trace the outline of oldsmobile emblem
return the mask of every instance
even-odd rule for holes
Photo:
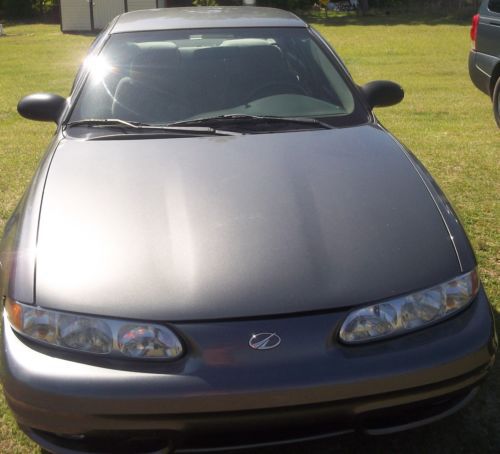
[[[254,349],[259,350],[266,350],[275,348],[281,344],[281,338],[275,333],[260,333],[252,335],[249,341],[249,346]]]

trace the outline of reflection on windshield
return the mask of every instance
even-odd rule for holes
[[[247,115],[326,118],[350,116],[355,110],[355,100],[345,81],[337,69],[313,40],[306,29],[270,28],[244,29],[200,30],[195,35],[183,30],[113,34],[101,54],[87,59],[85,63],[89,75],[71,118],[75,121],[87,118],[112,118],[145,123],[164,124],[196,118],[238,113]]]
[[[105,83],[106,78],[113,70],[113,68],[108,61],[105,56],[90,56],[86,58],[84,64],[89,72],[89,81],[94,85],[101,83]]]

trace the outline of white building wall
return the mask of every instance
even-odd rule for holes
[[[89,0],[61,0],[61,22],[63,31],[91,31],[91,22]],[[104,29],[110,21],[116,16],[124,12],[124,8],[125,4],[124,0],[93,0],[94,29]],[[128,11],[156,8],[157,3],[156,0],[128,0]],[[158,7],[165,7],[165,0],[158,0]]]
[[[61,0],[61,15],[62,31],[91,31],[90,9],[88,0]]]
[[[143,9],[151,9],[156,8],[156,0],[128,0],[128,9],[129,11],[133,11]],[[160,6],[163,6],[164,1],[160,1]]]
[[[118,15],[124,12],[124,0],[93,0],[94,2],[93,12],[94,18],[94,27],[97,29],[103,29],[107,26],[110,21]]]

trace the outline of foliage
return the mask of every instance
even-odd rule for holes
[[[50,7],[56,6],[54,1],[48,0],[32,0],[32,8],[38,15],[42,15],[48,11]]]
[[[193,0],[193,5],[196,6],[217,6],[218,4],[216,0]]]
[[[0,10],[5,9],[5,15],[10,18],[27,18],[35,15],[42,16],[54,10],[58,9],[60,0],[0,0]]]
[[[439,10],[443,8],[449,9],[460,10],[464,9],[471,10],[477,10],[481,0],[358,0],[358,7],[361,12],[366,13],[369,8],[373,8],[389,10],[393,9],[418,8],[422,8],[434,10]],[[42,16],[58,9],[61,0],[0,0],[0,10],[4,9],[7,17],[18,18],[26,18],[34,15],[38,16]],[[258,6],[269,6],[292,11],[306,11],[312,9],[315,4],[319,4],[321,0],[257,0]],[[198,0],[192,0],[194,6],[216,6],[219,4],[241,4],[241,0]],[[335,3],[341,0],[330,0]]]
[[[258,6],[266,6],[278,8],[287,10],[296,11],[306,11],[311,9],[315,3],[319,3],[319,0],[257,0]]]
[[[32,15],[32,0],[4,0],[5,13],[7,17],[12,18],[23,18],[28,17]]]
[[[459,9],[468,8],[477,10],[482,0],[365,0],[367,5],[371,7],[388,9],[391,8],[414,7],[434,9],[439,9],[443,8],[452,9]]]
[[[404,8],[408,7],[438,10],[442,8],[453,9],[459,10],[464,8],[477,10],[481,0],[357,0],[358,7],[361,12],[366,13],[369,8],[382,8],[386,9],[397,8]],[[320,3],[320,0],[257,0],[258,6],[269,6],[289,10],[310,10],[315,3]],[[330,0],[335,3],[341,0]]]

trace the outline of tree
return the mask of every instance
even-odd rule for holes
[[[4,0],[5,11],[6,17],[18,18],[22,18],[31,16],[32,12],[32,0]]]
[[[39,14],[42,15],[43,15],[44,12],[45,0],[38,0],[38,4]]]
[[[193,0],[193,5],[196,6],[218,6],[217,1],[215,0]]]
[[[49,10],[58,6],[58,3],[54,0],[32,0],[32,11],[35,11],[38,15],[42,16]]]
[[[359,0],[359,8],[362,15],[366,14],[369,8],[369,5],[368,0]]]

